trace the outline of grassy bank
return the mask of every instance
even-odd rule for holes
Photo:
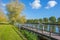
[[[11,25],[0,25],[0,40],[23,40],[14,30],[12,27],[15,27]]]

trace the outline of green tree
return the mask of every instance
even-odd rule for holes
[[[8,13],[8,17],[11,24],[15,24],[13,23],[17,22],[18,19],[17,19],[21,14],[22,10],[24,9],[24,5],[22,3],[18,3],[18,0],[15,0],[15,1],[8,4],[6,6]],[[21,19],[22,19],[22,18],[21,17]]]
[[[38,19],[34,19],[33,22],[34,23],[38,23]]]
[[[34,20],[33,19],[29,19],[28,18],[27,23],[34,23]]]
[[[58,24],[60,24],[60,18],[58,18],[57,21]]]
[[[39,22],[42,23],[44,21],[41,19],[39,19]]]
[[[30,19],[29,21],[28,19],[26,23],[29,23]]]
[[[33,23],[33,19],[32,20],[31,18],[30,23]]]
[[[51,16],[49,19],[50,23],[56,23],[56,17],[55,16]]]
[[[45,23],[48,23],[48,18],[43,18],[43,22]]]

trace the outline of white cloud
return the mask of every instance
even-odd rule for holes
[[[31,5],[33,9],[39,9],[41,7],[40,0],[36,0],[33,2],[29,4]]]
[[[56,6],[57,2],[55,1],[49,1],[47,6],[44,8],[48,9]]]

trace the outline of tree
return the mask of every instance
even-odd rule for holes
[[[39,22],[42,23],[44,21],[41,19],[39,19]]]
[[[38,23],[38,19],[34,19],[33,22],[34,23]]]
[[[26,19],[25,16],[22,16],[17,18],[17,22],[22,24],[26,23]]]
[[[21,3],[16,2],[19,0],[16,1],[16,0],[15,1],[8,4],[6,6],[8,13],[8,17],[11,24],[15,24],[13,23],[17,22],[18,19],[17,19],[21,14],[22,10],[24,9],[24,5]],[[22,19],[22,18],[21,17],[21,19]]]
[[[26,23],[34,23],[34,20],[32,19],[28,19]]]
[[[55,16],[51,16],[49,19],[50,23],[56,23],[56,17]]]
[[[57,21],[58,24],[60,24],[60,18],[58,18]]]
[[[48,23],[48,18],[43,18],[44,23]]]
[[[30,19],[29,21],[28,19],[26,23],[29,23]]]

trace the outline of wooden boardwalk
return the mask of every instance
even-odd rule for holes
[[[60,40],[60,36],[57,34],[52,33],[40,30],[36,29],[37,28],[27,27],[23,26],[22,28],[29,30],[33,32],[35,32],[42,35],[46,35],[45,36],[53,38],[57,40]]]

